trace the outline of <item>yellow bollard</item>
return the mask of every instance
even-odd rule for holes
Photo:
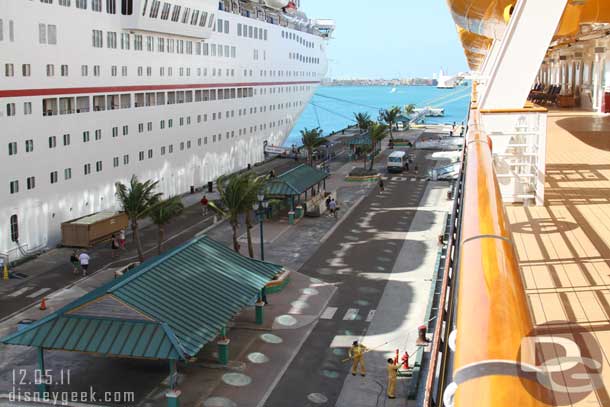
[[[9,280],[9,273],[8,266],[5,262],[4,264],[3,271],[3,280]]]

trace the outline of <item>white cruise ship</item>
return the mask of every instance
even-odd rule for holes
[[[281,145],[327,71],[326,45],[335,24],[329,20],[310,21],[299,9],[299,1],[263,0],[253,1],[175,0],[1,0],[0,5],[0,121],[3,138],[0,197],[0,254],[13,259],[60,243],[60,223],[102,210],[117,208],[114,183],[127,180],[134,174],[143,179],[159,179],[159,190],[168,196],[181,194],[227,173],[264,159],[264,144]]]

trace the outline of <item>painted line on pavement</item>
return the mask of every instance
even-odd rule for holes
[[[322,319],[329,320],[333,318],[338,309],[339,308],[333,307],[327,307],[324,311],[320,317],[320,319]]]
[[[411,178],[410,180],[411,182],[415,182],[416,180],[416,178]]]
[[[33,288],[34,287],[24,287],[6,296],[9,297],[16,297],[20,295]]]
[[[356,320],[357,317],[359,312],[359,309],[355,308],[349,308],[345,315],[344,314],[343,320]]]
[[[27,296],[29,298],[35,298],[41,295],[50,290],[52,289],[50,288],[43,288]]]
[[[366,322],[371,322],[373,320],[376,310],[373,310],[369,311],[368,316],[367,314]]]

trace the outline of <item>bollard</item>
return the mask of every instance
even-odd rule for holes
[[[227,365],[229,360],[229,349],[230,339],[228,338],[222,338],[224,339],[220,339],[217,343],[218,349],[218,363],[222,365]]]
[[[427,346],[429,342],[429,341],[426,336],[427,330],[427,329],[426,325],[421,325],[418,329],[418,337],[416,343],[417,346]]]
[[[289,219],[289,223],[290,225],[294,225],[295,223],[295,213],[294,211],[290,211],[288,214]]]
[[[402,362],[404,367],[407,369],[409,369],[409,356],[407,352],[406,351],[402,358]]]
[[[260,301],[259,300],[256,304],[255,308],[256,316],[256,324],[258,325],[262,325],[264,320],[263,316],[263,312],[264,302]]]

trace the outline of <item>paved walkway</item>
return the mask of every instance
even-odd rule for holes
[[[444,230],[445,216],[452,202],[446,200],[447,183],[428,183],[422,179],[407,173],[389,177],[385,193],[368,195],[349,217],[299,270],[305,274],[337,285],[338,292],[331,300],[320,321],[266,403],[265,407],[280,407],[293,405],[312,406],[316,405],[350,407],[386,405],[405,405],[406,391],[401,382],[396,395],[403,400],[385,404],[385,359],[397,350],[415,352],[413,344],[417,334],[416,328],[423,322],[437,251],[437,236]],[[372,350],[365,358],[370,371],[365,378],[349,376],[349,362],[345,362],[348,348],[354,340],[360,340]],[[420,161],[420,171],[425,172],[435,161]],[[428,156],[426,152],[419,152],[420,158]]]

